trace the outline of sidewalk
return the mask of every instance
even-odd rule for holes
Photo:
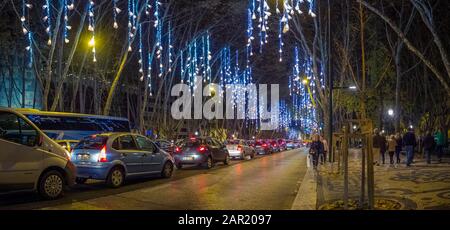
[[[424,210],[433,210],[450,209],[450,160],[445,158],[442,164],[434,163],[428,166],[424,159],[416,157],[415,162],[412,167],[408,168],[403,163],[394,168],[388,164],[378,166],[374,166],[375,178],[375,209],[400,210],[407,210],[411,209]],[[343,209],[343,175],[337,174],[337,164],[335,163],[333,172],[330,165],[320,166],[317,173],[310,169],[306,175],[300,188],[294,203],[292,209],[308,210],[315,209]],[[361,162],[358,150],[351,150],[349,157],[349,209],[355,209],[359,200],[360,188]],[[310,182],[315,180],[315,184]],[[405,157],[403,155],[402,162]]]

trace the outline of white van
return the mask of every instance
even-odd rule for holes
[[[49,137],[17,109],[0,108],[0,194],[21,191],[37,191],[44,199],[55,199],[62,196],[66,186],[73,186],[76,173],[76,168],[70,160],[70,153]]]

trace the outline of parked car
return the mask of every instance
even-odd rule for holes
[[[292,140],[288,140],[286,143],[286,149],[289,150],[295,149],[299,146]]]
[[[287,150],[286,143],[287,142],[283,139],[278,139],[277,141],[280,151],[284,151]]]
[[[77,168],[77,175],[76,182],[81,184],[86,182],[87,179],[105,180],[108,186],[115,188],[120,187],[124,182],[126,178],[133,177],[138,177],[154,175],[158,175],[164,178],[168,178],[172,176],[174,161],[172,156],[158,147],[149,139],[141,135],[130,133],[104,133],[106,134],[91,135],[81,140],[74,148],[72,155],[72,160]]]
[[[226,142],[226,146],[230,156],[232,158],[246,159],[247,157],[251,159],[255,157],[256,153],[254,149],[250,146],[247,143],[247,141],[241,140],[229,140]]]
[[[78,144],[79,140],[56,140],[56,144],[57,143],[60,145],[70,153],[76,144]]]
[[[0,193],[7,193],[21,191],[37,191],[42,198],[49,199],[55,199],[61,197],[64,193],[65,188],[74,184],[76,169],[70,160],[69,152],[66,150],[49,137],[24,115],[15,109],[0,108]]]
[[[271,144],[265,143],[267,142],[263,140],[259,140],[255,142],[255,150],[257,153],[258,154],[270,154],[272,153],[272,149],[270,145]]]
[[[204,166],[208,169],[212,168],[216,162],[222,162],[226,165],[228,165],[230,160],[230,156],[226,146],[219,141],[213,138],[209,137],[193,137],[186,139],[180,144],[176,147],[174,157],[176,168],[181,169],[185,165],[193,165]]]
[[[173,153],[175,148],[175,144],[172,142],[165,140],[156,140],[155,143],[160,149],[162,149],[173,156]]]
[[[279,146],[277,141],[273,140],[268,140],[267,142],[269,143],[272,149],[272,152],[279,152],[281,151],[280,146]]]

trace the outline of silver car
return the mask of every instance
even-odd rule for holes
[[[168,178],[172,176],[174,165],[174,161],[172,156],[158,147],[149,139],[141,135],[130,133],[106,133],[104,134],[92,135],[81,140],[74,148],[72,154],[72,160],[77,168],[77,177],[76,182],[81,184],[86,182],[87,179],[105,180],[110,187],[116,188],[121,186],[127,177],[139,177],[153,175],[158,175],[164,178]]]
[[[226,141],[226,147],[228,150],[229,154],[231,158],[245,159],[247,158],[251,159],[255,157],[256,153],[255,149],[248,144],[245,140],[241,140],[238,139],[234,140],[230,140]]]
[[[70,160],[70,153],[50,138],[25,116],[15,109],[0,108],[0,193],[7,193],[19,191],[37,191],[44,199],[56,199],[63,195],[65,187],[73,185],[76,172],[75,167]]]

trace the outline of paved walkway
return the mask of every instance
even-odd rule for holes
[[[416,157],[415,162],[412,167],[407,168],[403,163],[397,166],[384,165],[374,166],[375,174],[375,203],[376,209],[398,209],[405,210],[412,209],[423,210],[432,209],[430,210],[450,209],[450,159],[445,159],[442,164],[434,163],[428,166],[424,159]],[[294,203],[291,209],[325,209],[342,209],[343,204],[342,200],[343,196],[343,175],[337,173],[337,166],[332,170],[331,165],[324,165],[319,168],[318,173],[311,170],[306,175],[304,181],[314,181],[317,183],[303,183],[299,190],[304,192],[298,194]],[[350,209],[355,208],[359,199],[360,189],[361,161],[358,149],[350,152],[349,167],[349,187]]]

